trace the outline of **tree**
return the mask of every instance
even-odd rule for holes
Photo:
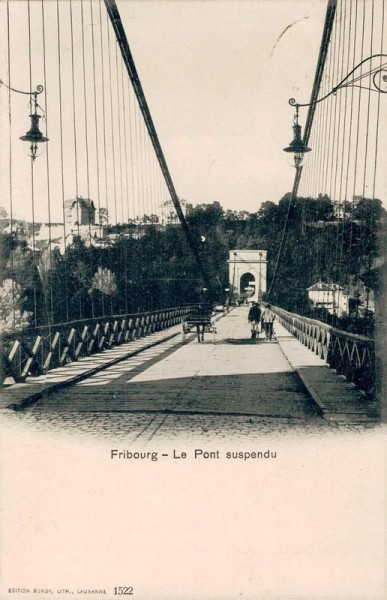
[[[378,221],[384,216],[385,216],[386,212],[382,205],[381,200],[374,198],[373,199],[367,198],[360,198],[352,210],[352,219],[358,220],[365,224],[369,225]]]
[[[98,213],[98,221],[100,226],[107,225],[109,222],[109,216],[108,209],[104,207],[100,207]]]
[[[89,292],[90,294],[95,290],[99,291],[106,295],[112,295],[116,293],[117,289],[116,278],[114,273],[110,269],[106,268],[98,267],[97,271],[94,275]]]
[[[143,224],[144,223],[156,224],[159,223],[159,219],[158,215],[154,214],[149,215],[145,214],[144,213],[142,220]]]
[[[32,313],[21,309],[22,299],[22,287],[16,282],[11,279],[5,279],[0,287],[0,332],[7,333],[17,330],[21,330],[29,326],[29,319]]]

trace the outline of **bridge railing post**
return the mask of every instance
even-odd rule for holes
[[[281,325],[282,325],[304,345],[322,359],[339,374],[344,375],[348,381],[352,382],[369,397],[373,396],[375,385],[375,341],[367,337],[343,331],[335,328],[322,322],[289,312],[279,307],[271,307]]]
[[[88,356],[152,333],[163,330],[180,323],[189,310],[189,307],[177,307],[134,314],[116,315],[57,324],[50,327],[31,328],[1,335],[1,343],[2,349],[0,371],[0,383],[7,385],[17,382],[23,382],[28,377],[40,375],[56,368],[78,360],[84,356]]]

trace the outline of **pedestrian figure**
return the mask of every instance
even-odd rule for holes
[[[251,337],[252,339],[256,339],[258,335],[260,322],[261,312],[260,308],[257,302],[253,302],[248,314],[248,322],[250,323],[251,331]]]
[[[273,323],[275,319],[275,314],[271,311],[271,307],[269,303],[264,310],[262,314],[262,319],[265,332],[266,338],[267,339],[271,341],[273,333]]]

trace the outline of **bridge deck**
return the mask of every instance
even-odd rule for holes
[[[177,328],[140,340],[53,372],[45,380],[44,386],[71,380],[80,374],[92,373],[89,378],[62,389],[39,401],[20,416],[29,419],[47,420],[60,426],[75,427],[82,421],[86,429],[117,429],[136,438],[170,437],[178,433],[208,435],[249,435],[278,432],[293,429],[305,432],[324,431],[341,424],[371,426],[375,420],[370,406],[352,386],[339,377],[311,352],[304,347],[279,324],[275,324],[276,339],[270,342],[261,334],[257,341],[249,339],[250,335],[246,307],[236,309],[218,321],[216,343],[212,344],[212,336],[207,334],[205,342],[199,344],[194,334],[188,335],[186,344],[182,344]],[[20,403],[43,386],[41,377],[23,384],[19,384],[1,392],[3,406],[12,398]],[[98,372],[98,365],[105,367],[110,362],[115,363]]]

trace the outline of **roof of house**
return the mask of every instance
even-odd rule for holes
[[[81,207],[95,209],[95,207],[94,203],[91,199],[87,198],[84,198],[80,196],[73,199],[69,199],[64,201],[64,208],[68,208],[72,207],[78,202]]]
[[[337,284],[332,283],[330,284],[324,282],[320,280],[314,284],[308,288],[307,287],[307,291],[334,291],[339,289],[342,290],[343,288]]]

